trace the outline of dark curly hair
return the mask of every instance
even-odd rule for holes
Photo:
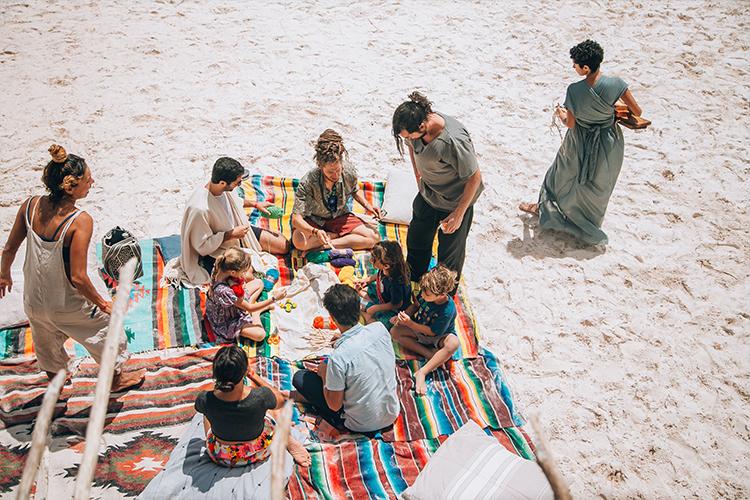
[[[396,142],[399,153],[403,156],[403,143],[400,135],[401,131],[405,130],[409,133],[417,132],[429,114],[433,112],[431,107],[432,103],[423,95],[416,91],[409,94],[409,101],[406,101],[399,105],[394,112],[392,122],[392,132]]]
[[[45,167],[43,171],[42,180],[50,194],[50,200],[54,203],[59,202],[66,194],[65,188],[75,187],[84,175],[87,167],[84,159],[74,154],[67,154],[64,147],[54,144],[47,149],[52,157],[52,159]]]
[[[248,368],[248,360],[244,351],[238,345],[230,345],[221,348],[216,354],[213,361],[213,377],[215,380],[215,388],[223,392],[230,392],[243,380]]]
[[[314,159],[319,167],[331,163],[335,163],[348,158],[348,152],[344,146],[342,136],[332,129],[326,129],[319,137],[315,144],[315,152]]]
[[[578,44],[570,49],[570,56],[573,61],[580,66],[583,67],[584,65],[589,67],[592,73],[595,73],[599,68],[604,56],[604,52],[601,46],[593,40],[588,39]]]
[[[403,251],[401,245],[396,241],[386,240],[378,242],[374,245],[371,251],[371,256],[389,267],[390,277],[393,281],[403,284],[408,284],[410,279],[409,267],[405,261]]]

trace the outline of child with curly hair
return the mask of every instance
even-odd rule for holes
[[[393,326],[391,333],[392,339],[402,346],[428,359],[427,363],[414,373],[416,394],[426,394],[426,375],[449,360],[457,350],[460,345],[455,329],[456,307],[450,293],[456,287],[457,274],[443,265],[439,265],[423,275],[420,281],[421,292],[417,302],[391,319]]]
[[[408,267],[405,261],[401,245],[395,241],[382,241],[375,244],[370,254],[370,261],[377,273],[362,281],[356,283],[357,288],[363,299],[362,314],[367,324],[380,320],[387,329],[391,327],[390,319],[401,311],[405,310],[411,303],[411,285]]]

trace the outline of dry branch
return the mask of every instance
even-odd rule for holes
[[[36,421],[33,431],[31,448],[25,464],[22,477],[17,495],[17,500],[27,500],[30,496],[30,492],[34,483],[43,453],[46,447],[50,424],[54,413],[54,409],[66,379],[67,374],[66,370],[60,369],[55,376],[49,385],[45,393]]]
[[[113,379],[118,347],[121,339],[124,334],[123,324],[129,301],[136,264],[135,257],[123,265],[119,274],[120,279],[112,310],[106,339],[100,365],[93,403],[86,432],[86,444],[76,482],[74,496],[75,500],[88,500],[90,496],[90,489],[99,453],[100,443],[109,402],[109,398]]]
[[[550,452],[549,445],[543,432],[537,415],[532,415],[530,419],[531,425],[536,437],[536,452],[537,462],[547,478],[554,494],[555,500],[572,500],[568,485],[560,474]]]
[[[279,417],[276,422],[273,439],[271,443],[271,496],[272,500],[281,500],[286,498],[285,492],[284,469],[287,458],[286,450],[289,438],[291,428],[292,406],[291,401],[287,401],[284,405],[279,413]]]

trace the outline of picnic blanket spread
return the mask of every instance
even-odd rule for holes
[[[512,451],[527,458],[534,457],[530,441],[518,427],[520,420],[495,359],[489,351],[482,350],[477,358],[452,361],[451,378],[437,370],[427,379],[428,395],[420,399],[408,394],[413,383],[412,373],[418,361],[398,360],[398,380],[402,411],[391,432],[384,434],[381,439],[364,439],[337,444],[312,442],[309,447],[314,463],[309,470],[297,469],[288,489],[293,498],[303,498],[312,491],[334,499],[342,485],[361,481],[375,499],[384,491],[391,495],[398,493],[411,484],[438,443],[469,419],[475,419]],[[101,486],[115,489],[124,495],[138,494],[166,462],[186,422],[195,416],[194,401],[199,391],[212,389],[211,366],[217,347],[137,355],[132,361],[134,368],[145,367],[148,371],[146,380],[140,388],[112,397],[106,417],[104,442],[112,444],[103,449],[96,475]],[[32,359],[0,361],[0,376],[3,390],[0,397],[0,447],[10,460],[0,462],[0,493],[7,492],[17,485],[28,446],[20,443],[28,442],[47,382]],[[56,417],[51,428],[54,444],[52,455],[68,457],[51,462],[67,464],[64,469],[49,465],[54,480],[72,482],[83,450],[78,437],[85,433],[98,369],[93,360],[85,359],[81,364],[73,384],[65,386],[55,411]],[[250,360],[255,370],[282,389],[290,389],[293,373],[302,366],[313,367],[315,360],[294,362],[260,356]],[[303,426],[299,411],[295,408],[294,421]],[[125,463],[130,464],[132,470],[123,469]]]
[[[139,240],[142,251],[143,276],[135,282],[131,291],[130,303],[124,326],[129,352],[137,353],[176,347],[196,345],[201,341],[201,321],[205,306],[205,295],[197,289],[167,287],[161,288],[159,284],[163,274],[165,261],[155,240],[151,239]],[[33,345],[30,327],[0,330],[0,359],[18,356],[33,356]],[[87,351],[79,344],[70,339],[66,343],[66,348],[70,354],[76,357],[88,356]],[[96,250],[98,257],[101,262],[101,247]],[[110,280],[108,286],[114,285]]]
[[[427,377],[428,393],[420,398],[413,393],[413,372],[425,362],[397,347],[397,379],[401,413],[391,429],[374,439],[362,438],[336,443],[320,442],[312,432],[307,443],[313,462],[309,468],[295,468],[287,490],[291,498],[336,498],[366,495],[370,498],[395,497],[411,484],[439,444],[466,422],[473,419],[507,448],[525,458],[534,459],[532,443],[520,428],[523,422],[514,405],[512,395],[495,356],[478,345],[478,328],[462,284],[456,297],[458,315],[456,325],[462,347],[452,361]],[[188,422],[195,416],[194,402],[198,392],[212,388],[211,363],[217,348],[202,342],[201,320],[206,298],[198,289],[159,288],[165,260],[157,240],[142,240],[144,276],[134,286],[125,326],[130,352],[137,353],[128,364],[128,369],[147,368],[147,378],[141,387],[110,398],[101,452],[95,476],[93,494],[104,499],[138,495],[167,462]],[[29,328],[0,331],[0,494],[9,493],[18,483],[36,415],[48,383],[35,362]],[[70,497],[83,448],[82,439],[88,420],[98,368],[83,348],[71,341],[67,346],[79,364],[72,385],[65,386],[55,410],[48,464],[49,484],[36,486]],[[292,374],[301,367],[313,368],[318,360],[287,361],[277,357],[279,338],[268,314],[261,315],[268,336],[262,343],[240,340],[255,370],[282,389],[291,389]],[[290,216],[297,179],[254,176],[243,184],[246,199],[271,200],[287,213],[279,220],[262,219],[255,210],[249,212],[250,222],[291,236]],[[279,285],[290,285],[296,269],[306,263],[298,252],[279,259]],[[406,227],[383,223],[378,227],[382,238],[406,242]],[[359,183],[369,201],[381,203],[384,183]],[[367,252],[355,253],[357,273],[364,276],[372,272]],[[295,427],[307,430],[303,406],[294,407]],[[200,345],[199,349],[164,349]]]
[[[142,251],[144,275],[134,283],[129,310],[124,324],[130,352],[137,353],[174,347],[195,346],[203,343],[201,321],[205,306],[205,294],[198,289],[179,287],[160,287],[166,261],[158,243],[169,242],[168,256],[172,257],[180,241],[173,237],[139,240]],[[247,210],[250,224],[283,233],[286,238],[291,238],[291,212],[294,202],[294,191],[300,180],[292,178],[254,175],[243,183],[240,194],[249,200],[270,201],[284,209],[284,217],[275,220],[262,217],[257,209]],[[0,329],[0,359],[33,355],[33,345],[30,327]],[[460,293],[462,303],[458,308],[459,320],[457,324],[461,350],[455,357],[471,357],[476,355],[476,328],[464,294]],[[258,343],[243,339],[241,343],[249,355],[277,356],[279,342],[268,314],[262,314],[261,318],[267,332],[266,340]],[[278,256],[279,286],[289,286],[296,270],[307,262],[296,249],[291,255]],[[399,241],[405,250],[407,226],[385,223],[378,226],[381,238]],[[378,205],[382,204],[385,187],[384,182],[360,182],[359,185],[368,201]],[[368,252],[357,252],[355,258],[358,276],[367,276],[374,271],[369,264]],[[70,339],[65,346],[71,355],[78,357],[88,356],[85,349]],[[363,214],[364,209],[356,203],[352,206],[354,213]],[[101,263],[101,245],[97,249],[97,257]]]

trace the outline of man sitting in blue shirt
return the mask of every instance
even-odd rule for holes
[[[358,323],[360,311],[360,299],[355,290],[347,285],[337,284],[325,291],[323,304],[338,325],[342,335],[334,344],[334,349],[331,355],[319,365],[317,372],[302,369],[293,376],[293,385],[297,392],[291,394],[297,401],[310,403],[321,417],[335,428],[372,435],[379,431],[392,425],[399,413],[400,407],[396,391],[395,355],[389,332],[381,323],[377,322],[364,326]]]

